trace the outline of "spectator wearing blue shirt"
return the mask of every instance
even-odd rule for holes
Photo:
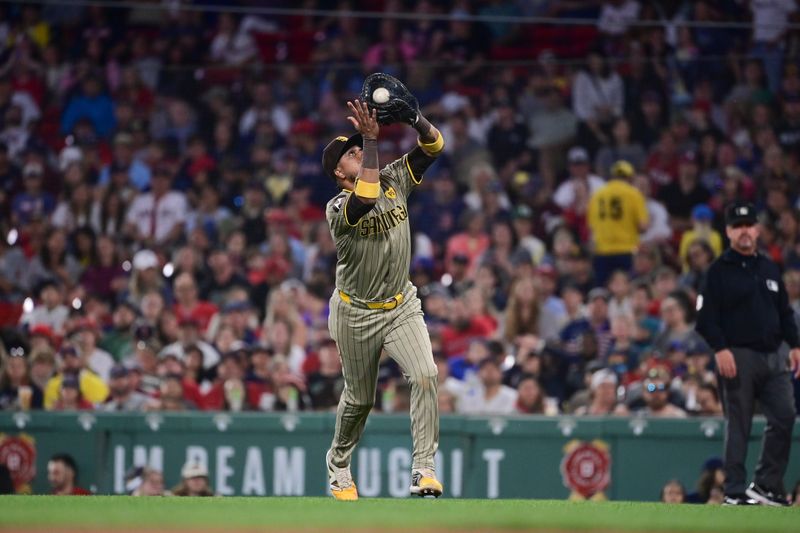
[[[449,364],[450,375],[459,380],[466,381],[470,380],[476,375],[481,361],[491,356],[490,348],[487,340],[479,338],[471,340],[466,355],[451,357],[448,362]]]
[[[605,288],[595,288],[590,291],[587,298],[587,316],[578,318],[568,323],[561,331],[560,338],[564,350],[568,353],[576,355],[584,353],[583,338],[587,333],[592,333],[596,339],[598,353],[608,353],[612,340],[608,315],[608,303],[611,296]]]
[[[14,197],[12,207],[12,217],[14,224],[18,226],[28,224],[31,220],[46,218],[54,210],[55,200],[50,194],[42,190],[44,168],[40,162],[29,162],[23,169],[23,179],[24,191]]]
[[[109,183],[112,172],[124,172],[128,175],[130,184],[140,191],[146,190],[150,185],[151,170],[143,161],[134,158],[134,140],[132,134],[121,132],[114,137],[113,156],[113,162],[102,169],[99,176],[99,184],[104,186]]]
[[[68,103],[61,120],[61,133],[65,135],[70,134],[74,126],[80,119],[85,118],[91,121],[98,135],[104,138],[108,138],[114,130],[116,123],[113,102],[109,96],[103,93],[100,80],[95,75],[90,75],[82,83],[81,92],[73,97]]]

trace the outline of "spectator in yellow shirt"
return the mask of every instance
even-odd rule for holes
[[[592,234],[594,249],[593,266],[596,285],[604,286],[612,272],[619,270],[628,272],[632,269],[633,256],[639,245],[640,233],[646,230],[649,222],[645,199],[641,192],[629,182],[634,175],[634,168],[628,161],[620,160],[611,166],[609,182],[592,194],[589,203],[587,221]]]
[[[84,362],[73,347],[68,346],[61,349],[60,354],[62,361],[61,370],[47,382],[44,393],[44,406],[46,410],[52,410],[57,403],[65,373],[78,374],[79,388],[82,397],[92,404],[102,403],[107,398],[109,391],[107,384],[97,375],[86,368]]]
[[[697,204],[692,211],[692,228],[683,233],[679,247],[679,256],[681,260],[684,272],[689,271],[688,254],[689,248],[692,242],[696,240],[701,240],[707,242],[713,251],[714,259],[721,253],[723,244],[720,233],[713,229],[711,225],[713,220],[713,213],[709,206],[705,204]]]

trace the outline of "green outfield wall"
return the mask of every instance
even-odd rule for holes
[[[100,494],[123,493],[125,472],[133,465],[149,465],[163,471],[168,488],[178,482],[182,465],[191,458],[207,464],[213,488],[221,495],[324,495],[326,486],[324,458],[334,427],[333,414],[186,413],[115,414],[30,412],[26,413],[0,413],[0,457],[34,493],[47,493],[46,462],[53,453],[66,452],[74,456],[80,468],[80,484]],[[660,488],[668,479],[677,478],[691,491],[707,458],[721,455],[724,421],[719,419],[662,420],[638,418],[508,417],[443,417],[441,421],[440,451],[436,466],[449,498],[568,498],[573,491],[565,486],[565,470],[583,492],[592,493],[592,487],[608,484],[603,494],[613,500],[658,500]],[[354,476],[362,496],[383,497],[407,497],[411,456],[409,420],[405,415],[375,415],[370,416],[365,435],[354,457]],[[800,428],[796,427],[787,484],[793,485],[800,477]],[[748,463],[751,472],[758,453],[764,420],[755,420]]]

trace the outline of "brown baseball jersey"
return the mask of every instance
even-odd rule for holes
[[[381,193],[374,207],[358,220],[347,220],[346,204],[354,192],[344,190],[327,204],[326,215],[337,250],[336,287],[351,296],[366,301],[384,300],[402,292],[407,283],[410,263],[411,239],[407,203],[408,194],[415,183],[404,156],[380,170]]]

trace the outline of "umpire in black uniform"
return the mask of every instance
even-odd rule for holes
[[[700,301],[697,329],[714,351],[720,391],[727,423],[724,443],[725,503],[731,505],[765,504],[770,505],[786,505],[783,477],[788,464],[795,412],[791,371],[800,378],[800,339],[778,265],[756,250],[759,231],[755,210],[751,203],[734,203],[726,209],[726,232],[731,245],[709,268]],[[755,471],[754,482],[746,488],[745,462],[754,406],[757,398],[767,421],[760,458]],[[791,349],[788,357],[780,348],[784,340]]]

